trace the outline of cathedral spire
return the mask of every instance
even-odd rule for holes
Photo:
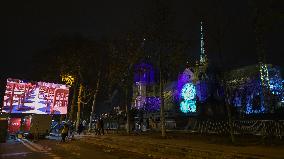
[[[201,43],[200,47],[201,49],[200,52],[201,50],[200,55],[200,62],[199,60],[200,64],[204,64],[207,63],[207,57],[205,52],[204,43],[205,45],[204,40],[203,27],[203,23],[201,20],[200,25],[201,23],[200,27],[201,35],[200,41],[201,39],[200,43],[201,41],[200,45]]]

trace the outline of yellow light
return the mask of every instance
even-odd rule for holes
[[[75,80],[74,77],[68,74],[64,74],[66,75],[61,75],[62,81],[64,82],[68,85],[72,86]]]

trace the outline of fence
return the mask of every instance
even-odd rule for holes
[[[272,136],[277,137],[281,139],[284,135],[284,120],[237,120],[233,121],[233,130],[234,134],[239,134],[243,135],[248,134],[253,135],[268,136]],[[230,130],[228,121],[208,120],[195,120],[192,122],[191,131],[192,131],[203,134],[221,134],[219,135],[225,134],[229,134]]]

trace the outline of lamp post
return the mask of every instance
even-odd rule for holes
[[[72,100],[70,113],[69,115],[69,119],[72,120],[73,120],[73,116],[75,104],[76,92],[77,86],[77,82],[76,84],[75,81],[75,77],[69,74],[61,74],[61,78],[62,82],[66,83],[65,84],[70,86],[70,87],[74,85],[73,96]],[[73,84],[75,83],[75,85]]]

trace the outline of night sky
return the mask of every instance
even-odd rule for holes
[[[8,76],[18,77],[22,75],[34,65],[33,55],[39,50],[49,48],[48,43],[50,39],[59,34],[72,34],[76,33],[91,37],[96,39],[107,38],[111,39],[132,30],[141,29],[142,26],[147,26],[149,21],[147,18],[155,17],[156,7],[153,0],[146,1],[120,0],[91,1],[88,3],[85,1],[60,1],[55,2],[47,1],[8,1],[1,5],[0,9],[1,25],[1,73],[6,72]],[[216,29],[219,25],[223,26],[224,36],[223,43],[224,47],[223,54],[224,62],[226,67],[233,67],[254,64],[257,62],[257,57],[255,39],[255,35],[253,31],[252,11],[248,1],[222,1],[218,0],[206,1],[191,1],[187,0],[181,1],[167,1],[171,11],[172,21],[172,29],[181,34],[181,39],[189,40],[191,44],[189,52],[189,58],[196,58],[200,52],[199,31],[201,15],[205,24],[206,51],[212,63],[219,63],[218,58],[218,52],[216,48],[216,41],[214,37],[216,33]],[[267,62],[270,63],[283,66],[282,61],[281,54],[283,54],[283,6],[281,1],[273,1],[270,9],[274,13],[281,16],[267,23],[268,29],[265,34],[265,43]]]

